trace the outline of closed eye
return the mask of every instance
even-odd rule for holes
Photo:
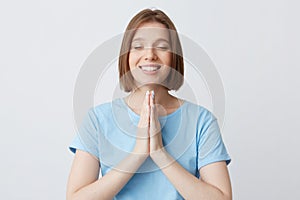
[[[155,48],[158,48],[156,49],[165,50],[163,51],[169,50],[169,46],[159,46]]]
[[[163,40],[158,40],[160,41],[156,42],[155,47],[156,45],[156,49],[164,51],[170,50],[170,46],[168,42],[166,42]]]
[[[131,49],[138,50],[142,50],[144,47],[141,45],[135,45],[131,47]]]

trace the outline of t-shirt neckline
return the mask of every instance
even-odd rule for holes
[[[183,100],[183,103],[173,112],[167,115],[161,116],[159,116],[159,119],[166,119],[172,117],[174,115],[175,115],[182,110],[183,106],[187,105],[186,104],[186,100]],[[123,105],[127,108],[128,112],[136,118],[140,118],[140,115],[139,115],[132,110],[127,104],[124,98],[120,98],[121,101]]]

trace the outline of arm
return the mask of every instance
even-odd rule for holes
[[[141,118],[139,122],[138,127],[135,147],[132,152],[115,167],[102,177],[98,179],[100,167],[100,164],[98,159],[92,155],[86,152],[78,150],[76,152],[68,182],[67,191],[67,200],[77,200],[112,199],[125,185],[127,183],[149,155],[149,140],[148,133],[149,129],[148,125],[149,117],[149,94],[147,94],[144,101],[144,105],[141,111]]]
[[[167,152],[162,149],[162,150],[154,152],[151,156],[155,163],[160,167],[162,171],[177,190],[185,199],[189,199],[218,200],[230,200],[232,199],[230,179],[225,161],[210,164],[203,167],[199,170],[201,178],[199,179],[197,178],[186,170],[167,153]]]
[[[150,113],[150,155],[152,159],[157,165],[182,196],[186,199],[216,200],[230,200],[232,199],[230,179],[225,161],[209,164],[203,167],[199,171],[201,179],[197,178],[186,170],[175,160],[169,155],[163,147],[162,139],[160,129],[161,131],[160,125],[158,119],[158,114],[156,110],[153,96],[150,101],[151,112]]]
[[[130,154],[117,166],[100,179],[98,179],[99,173],[99,161],[95,157],[88,153],[83,151],[77,150],[75,156],[72,166],[71,171],[68,182],[67,191],[67,200],[78,200],[82,199],[86,200],[103,199],[112,199],[124,186],[130,179],[134,175],[134,171],[136,171],[144,161],[147,157],[135,154]],[[123,171],[115,170],[117,169],[121,169]]]

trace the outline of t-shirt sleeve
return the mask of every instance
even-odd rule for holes
[[[77,149],[87,152],[93,155],[97,158],[99,159],[98,141],[99,135],[99,125],[97,116],[95,113],[94,108],[91,108],[86,115],[83,120],[78,130],[78,131],[70,145],[69,148],[73,153],[75,153]]]
[[[220,161],[226,161],[227,166],[230,163],[231,159],[229,155],[223,142],[219,127],[217,121],[217,119],[208,111],[206,111],[205,117],[201,117],[199,120],[198,124],[197,143],[197,151],[198,149],[197,156],[198,154],[197,162],[198,170],[202,167],[211,163],[217,162]]]

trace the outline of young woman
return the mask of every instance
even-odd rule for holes
[[[181,46],[175,26],[166,14],[159,10],[145,9],[132,18],[124,35],[119,60],[119,75],[121,86],[129,95],[124,98],[118,98],[109,103],[105,103],[90,109],[78,133],[70,147],[75,155],[67,186],[67,200],[118,199],[223,199],[228,200],[232,198],[230,180],[227,168],[230,158],[223,143],[216,118],[205,108],[182,99],[177,98],[169,94],[169,90],[178,90],[183,83],[183,59]],[[102,176],[99,178],[100,169]]]

